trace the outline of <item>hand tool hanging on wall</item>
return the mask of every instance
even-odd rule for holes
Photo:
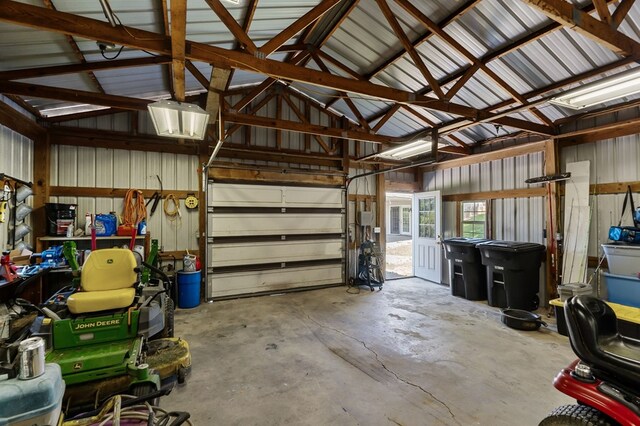
[[[0,196],[0,223],[4,223],[6,220],[6,213],[8,201],[11,193],[12,189],[8,181],[5,180],[3,186],[3,190]]]
[[[151,197],[149,199],[145,205],[146,208],[153,200],[153,202],[149,215],[150,218],[154,213],[160,200],[161,200],[163,191],[163,186],[161,178],[157,174],[156,176],[160,185],[160,191],[155,191]]]

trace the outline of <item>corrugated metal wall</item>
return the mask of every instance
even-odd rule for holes
[[[640,180],[640,135],[633,135],[598,142],[567,147],[561,150],[561,167],[564,172],[567,163],[586,160],[590,161],[590,184],[597,184],[636,181]],[[601,244],[607,242],[609,226],[618,224],[625,194],[590,195],[590,204],[592,208],[592,212],[589,235],[588,256],[598,256],[602,253]],[[631,225],[630,215],[627,210],[623,224]],[[634,194],[636,203],[640,201],[638,194]]]
[[[164,190],[198,190],[198,156],[176,154],[53,145],[51,151],[51,167],[50,186],[72,186],[98,188],[110,188],[161,189],[156,174],[162,179]],[[185,208],[181,199],[181,219],[174,221],[169,220],[162,210],[162,203],[147,223],[147,228],[153,239],[157,238],[164,251],[185,250],[197,250],[198,209],[190,210]],[[84,227],[84,216],[85,212],[96,213],[106,213],[114,211],[121,215],[123,208],[123,198],[89,197],[50,197],[51,202],[78,204],[78,226]]]
[[[113,149],[53,145],[51,152],[51,186],[73,186],[97,188],[124,188],[160,190],[157,175],[161,177],[164,190],[185,190],[197,192],[200,176],[197,171],[199,165],[197,156],[193,155],[136,151]],[[181,219],[174,221],[169,220],[162,210],[162,203],[158,205],[156,212],[147,222],[147,228],[153,239],[157,238],[163,251],[198,250],[198,210],[185,209],[184,200],[180,200]],[[84,227],[84,214],[88,212],[93,213],[106,213],[113,211],[122,214],[123,198],[89,197],[51,197],[50,202],[71,203],[78,204],[78,226]],[[130,113],[121,113],[65,122],[64,126],[125,132],[131,130]],[[140,133],[153,133],[153,126],[140,125]],[[147,120],[147,114],[140,114],[140,122],[144,124]]]
[[[423,191],[440,190],[442,195],[461,194],[527,188],[526,178],[544,175],[544,156],[542,152],[525,155],[429,172],[424,173]],[[492,201],[493,229],[493,239],[544,243],[543,232],[545,225],[544,197],[497,199]],[[456,202],[443,202],[443,238],[456,237]],[[447,265],[443,255],[443,282],[448,284]],[[540,297],[544,301],[544,274],[541,272]]]
[[[33,181],[33,141],[12,130],[0,125],[0,172],[27,181]],[[7,214],[5,223],[0,224],[0,243],[3,248],[6,247],[9,228],[9,214]],[[27,244],[33,244],[33,235],[29,234],[24,239]],[[28,197],[26,203],[31,206],[33,203],[33,197]],[[31,218],[27,217],[24,222],[31,227]]]
[[[544,175],[544,156],[542,152],[525,155],[429,172],[425,173],[423,187],[425,191],[440,190],[445,195],[516,189],[530,187],[524,182],[526,178]],[[544,197],[533,197],[531,198],[505,199],[496,199],[492,206],[494,222],[494,238],[503,240],[524,241],[543,243],[544,215]],[[444,202],[443,206],[444,212],[444,238],[455,237],[456,221],[455,202]]]

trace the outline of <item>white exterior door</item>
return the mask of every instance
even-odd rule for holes
[[[441,198],[440,191],[434,191],[414,194],[412,214],[413,218],[413,256],[414,276],[438,283],[441,283]]]

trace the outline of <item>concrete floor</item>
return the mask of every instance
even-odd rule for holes
[[[345,287],[219,302],[176,312],[176,333],[190,341],[194,369],[187,383],[162,400],[164,409],[189,410],[195,425],[440,425],[536,425],[551,409],[572,401],[552,387],[551,382],[556,373],[574,358],[567,338],[550,331],[523,332],[510,329],[500,323],[499,311],[483,302],[472,302],[451,296],[448,289],[416,278],[388,282],[380,293],[363,290],[358,294],[348,294]]]

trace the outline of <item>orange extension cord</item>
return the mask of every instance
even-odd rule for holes
[[[147,217],[146,208],[142,191],[133,189],[129,189],[124,198],[123,221],[123,225],[137,226],[139,222],[140,222]]]

